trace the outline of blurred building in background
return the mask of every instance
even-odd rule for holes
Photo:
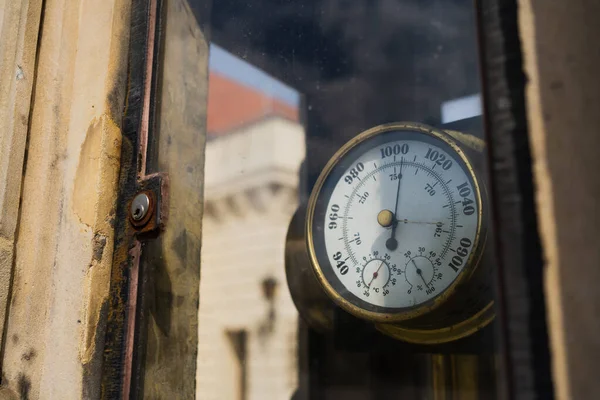
[[[298,172],[305,153],[304,128],[298,123],[298,106],[274,94],[259,90],[235,78],[214,71],[210,72],[208,110],[208,141],[206,149],[205,203],[200,294],[197,398],[204,400],[274,400],[289,399],[297,385],[297,343],[298,315],[287,290],[284,268],[284,242],[289,221],[297,205]]]

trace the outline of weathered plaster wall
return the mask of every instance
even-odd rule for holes
[[[41,0],[0,0],[0,332],[3,332],[13,262],[15,233],[18,221],[21,184],[29,115],[31,92],[34,80],[35,58],[41,10]]]
[[[124,0],[45,0],[38,56],[37,75],[33,96],[18,235],[15,251],[14,277],[2,369],[2,383],[16,391],[24,398],[64,399],[82,397],[84,366],[93,359],[97,325],[103,302],[108,292],[113,240],[112,217],[116,196],[121,140],[119,125],[125,94],[130,1]]]
[[[600,248],[598,244],[600,220],[600,158],[597,153],[600,148],[600,79],[598,75],[600,56],[596,42],[600,32],[597,17],[600,13],[600,3],[595,1],[519,0],[520,28],[525,60],[525,69],[528,76],[527,100],[541,236],[546,260],[546,290],[555,388],[558,399],[596,399],[600,390],[600,382],[597,378],[597,363],[600,358],[600,342],[597,337],[600,327],[600,292],[597,287],[600,280]]]

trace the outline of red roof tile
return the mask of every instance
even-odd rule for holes
[[[244,125],[257,121],[267,116],[276,115],[284,117],[293,121],[298,121],[298,108],[266,94],[258,90],[244,85],[232,79],[215,72],[211,71],[209,75],[208,108],[207,124],[209,136],[218,136]]]

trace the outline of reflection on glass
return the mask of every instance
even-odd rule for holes
[[[284,270],[284,241],[289,221],[296,207],[300,165],[305,155],[305,142],[303,128],[299,123],[298,94],[273,78],[214,46],[210,64],[208,107],[208,137],[205,172],[205,207],[200,295],[197,398],[225,400],[266,399],[289,399],[297,386],[297,366],[298,316],[287,289]]]

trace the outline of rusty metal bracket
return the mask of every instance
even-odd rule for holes
[[[155,239],[166,224],[168,205],[169,179],[166,173],[147,173],[146,164],[148,144],[152,134],[153,106],[152,100],[156,85],[157,18],[162,2],[158,0],[132,0],[129,61],[129,77],[127,92],[127,102],[123,118],[123,140],[117,212],[115,226],[115,242],[109,298],[105,306],[106,327],[103,352],[98,355],[101,371],[101,382],[89,382],[89,387],[83,389],[91,393],[99,391],[102,399],[127,399],[135,397],[132,377],[135,361],[136,325],[139,318],[138,304],[142,242]]]
[[[169,184],[168,175],[164,173],[158,173],[146,176],[144,180],[138,183],[138,190],[134,196],[130,198],[128,202],[129,216],[129,221],[133,228],[137,237],[143,239],[146,235],[159,234],[166,222],[168,211],[168,194]],[[139,211],[142,218],[136,219],[135,214],[135,205],[134,203],[139,196],[145,196],[148,200],[148,204],[146,209]]]

